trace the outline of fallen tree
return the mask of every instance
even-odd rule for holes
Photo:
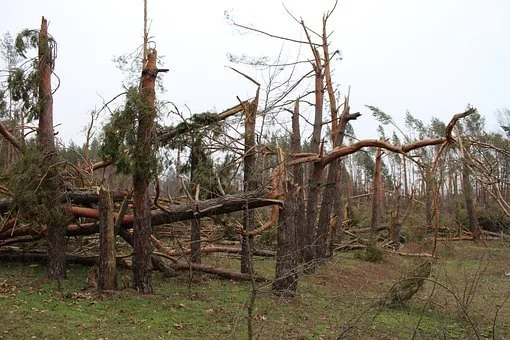
[[[222,196],[222,197],[179,205],[173,205],[161,208],[165,210],[151,210],[151,220],[153,226],[188,220],[195,218],[201,218],[221,214],[230,213],[247,209],[253,209],[273,205],[283,205],[282,201],[267,198],[271,193],[270,188],[260,188],[250,192]],[[5,240],[14,237],[44,234],[47,228],[43,225],[35,227],[31,226],[16,227],[16,219],[9,219],[0,230],[0,240]],[[72,224],[67,226],[67,236],[89,235],[99,232],[99,226],[95,223],[87,223],[85,224]],[[70,206],[66,209],[71,215],[77,218],[82,218],[99,219],[99,209],[76,206]],[[124,215],[122,222],[123,227],[131,227],[134,220],[134,215]],[[91,200],[94,196],[90,191],[86,194],[82,193],[76,196],[71,195],[67,197],[75,197],[83,201],[87,198],[87,202],[91,202]],[[117,219],[117,213],[113,214]]]

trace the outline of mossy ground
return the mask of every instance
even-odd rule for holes
[[[270,294],[270,285],[260,286],[254,313],[254,336],[264,338],[318,339],[322,338],[401,339],[433,339],[441,338],[457,339],[493,337],[497,339],[510,338],[510,301],[504,302],[510,291],[510,278],[505,277],[504,272],[510,270],[510,254],[505,243],[491,240],[488,244],[463,241],[439,244],[440,259],[433,265],[432,276],[409,304],[396,309],[375,307],[375,302],[383,296],[405,271],[411,262],[410,258],[386,253],[382,262],[374,263],[361,260],[353,253],[341,253],[318,269],[314,275],[300,277],[298,298],[291,300],[283,300]],[[70,266],[67,280],[59,283],[44,280],[45,268],[23,264],[0,264],[0,338],[10,339],[31,338],[109,339],[208,338],[247,338],[246,310],[250,289],[250,283],[240,283],[197,274],[189,282],[189,276],[184,274],[180,278],[165,279],[156,273],[154,278],[156,294],[152,296],[139,295],[130,288],[101,293],[83,288],[88,268],[81,266]],[[237,256],[209,255],[205,260],[209,263],[237,269],[239,265]],[[271,277],[275,267],[272,259],[258,259],[256,265],[257,271]],[[121,271],[122,282],[129,282],[130,271]],[[409,250],[419,250],[420,245],[406,245]]]

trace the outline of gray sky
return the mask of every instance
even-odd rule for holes
[[[351,85],[351,108],[364,114],[354,125],[358,137],[377,137],[374,121],[364,105],[375,105],[394,117],[403,128],[406,109],[427,123],[432,115],[447,122],[452,115],[461,111],[470,103],[486,116],[488,128],[497,129],[495,111],[510,106],[507,84],[510,77],[510,40],[507,36],[510,31],[510,0],[341,0],[329,26],[334,32],[331,41],[332,48],[341,50],[344,60],[335,63],[334,80],[343,92]],[[167,91],[163,97],[183,108],[186,103],[194,113],[214,109],[220,111],[238,103],[236,97],[247,98],[254,95],[254,86],[227,68],[227,52],[259,56],[275,56],[282,47],[282,43],[252,34],[243,34],[228,24],[224,18],[224,11],[229,10],[237,21],[268,31],[303,39],[302,30],[286,13],[280,1],[267,0],[251,1],[229,0],[207,1],[164,1],[149,0],[149,18],[159,53],[165,56],[164,65],[171,71],[163,76]],[[55,120],[61,139],[82,142],[90,110],[102,107],[102,98],[108,100],[122,91],[122,76],[113,63],[111,58],[131,51],[141,44],[143,25],[143,0],[68,1],[60,0],[0,0],[0,34],[10,31],[14,35],[24,28],[39,28],[41,15],[46,16],[50,23],[49,30],[58,42],[58,55],[56,71],[62,82],[55,98]],[[287,1],[287,7],[297,16],[302,17],[309,26],[320,29],[322,13],[332,5],[333,1],[294,1]],[[296,53],[297,46],[285,43],[284,50]],[[263,81],[256,72],[244,67],[239,68]],[[301,55],[309,57],[309,51],[303,48]]]

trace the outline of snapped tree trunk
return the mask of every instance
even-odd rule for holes
[[[296,257],[298,262],[303,262],[303,250],[305,243],[305,236],[307,231],[306,216],[306,208],[304,190],[303,165],[301,164],[293,165],[292,172],[294,182],[296,199],[295,204],[295,213],[291,214],[290,218],[292,218],[296,229],[295,245]],[[299,100],[296,100],[292,117],[291,153],[296,154],[301,153],[301,143],[299,119]]]
[[[323,166],[317,162],[310,165],[310,170],[308,186],[307,217],[306,219],[307,223],[303,251],[303,257],[305,265],[304,273],[313,273],[315,269],[313,261],[315,257],[314,248],[316,240],[314,239],[317,222],[317,211],[320,185],[322,177]],[[315,112],[312,136],[310,144],[310,152],[320,154],[320,147],[322,123],[322,119],[324,96],[324,74],[320,54],[317,48],[312,47],[315,60],[313,66],[315,74]]]
[[[255,147],[255,131],[256,115],[258,107],[258,89],[255,99],[249,104],[245,104],[245,144],[244,167],[244,178],[243,182],[244,192],[248,192],[256,189],[258,185],[258,182],[255,177],[256,158]],[[250,255],[253,251],[253,235],[242,235],[242,242],[241,267],[241,273],[251,273],[250,268],[252,264],[250,264]],[[247,208],[243,212],[243,228],[245,232],[250,232],[254,230],[254,211]]]
[[[150,206],[149,185],[149,174],[152,169],[147,169],[147,159],[155,157],[152,142],[153,130],[156,116],[155,101],[155,82],[158,71],[156,63],[157,57],[157,53],[155,49],[147,55],[147,62],[142,73],[142,78],[140,92],[142,104],[139,109],[138,122],[137,138],[135,147],[136,153],[134,160],[133,188],[134,190],[133,198],[134,204],[134,250],[133,263],[134,285],[135,289],[141,293],[146,294],[153,294],[152,276],[151,249],[150,237],[152,232]]]
[[[53,118],[53,101],[51,85],[51,77],[54,66],[54,60],[52,54],[52,48],[49,40],[47,31],[48,27],[47,20],[43,17],[39,34],[38,51],[39,103],[39,118],[38,141],[39,150],[44,157],[42,166],[48,170],[40,185],[42,203],[46,206],[46,216],[48,251],[48,260],[47,277],[53,279],[65,278],[66,274],[65,241],[64,232],[65,228],[63,212],[59,203],[59,198],[62,191],[62,183],[56,166],[57,160],[57,153],[54,141]]]
[[[101,188],[99,192],[99,204],[100,218],[99,222],[100,228],[100,247],[99,270],[99,288],[105,290],[113,290],[117,288],[116,275],[116,263],[115,240],[115,231],[114,222],[113,205],[109,190]]]

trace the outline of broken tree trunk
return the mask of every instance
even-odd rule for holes
[[[54,59],[52,53],[52,45],[48,36],[48,24],[46,19],[42,16],[41,28],[39,33],[38,50],[38,59],[39,101],[38,106],[39,110],[38,145],[40,152],[44,157],[41,166],[48,170],[42,181],[40,187],[40,195],[42,202],[46,207],[46,215],[48,250],[48,259],[47,276],[51,279],[60,279],[66,276],[65,242],[64,229],[61,207],[58,201],[63,186],[56,165],[57,161],[57,151],[55,147],[53,124],[53,101],[51,85],[51,77],[54,66]]]
[[[244,167],[243,190],[245,193],[258,188],[258,182],[255,178],[256,157],[255,148],[255,128],[256,116],[258,108],[258,103],[259,89],[257,89],[256,97],[251,103],[244,105],[245,119],[245,140]],[[248,234],[255,229],[254,212],[247,207],[243,212],[243,229],[245,233],[242,237],[242,247],[243,251],[241,255],[241,273],[249,273],[254,270],[249,268],[253,265],[250,261],[250,254],[253,250],[253,235]]]
[[[116,275],[116,263],[115,240],[115,232],[113,210],[113,206],[109,191],[105,189],[101,188],[99,192],[100,199],[99,204],[100,220],[99,218],[100,232],[99,282],[98,289],[107,290],[113,290],[117,288]]]
[[[275,278],[272,288],[274,294],[279,296],[288,297],[295,297],[298,283],[297,264],[296,233],[296,225],[291,217],[296,214],[299,188],[291,181],[284,180],[282,190],[287,199],[284,208],[280,210],[277,234],[277,241],[278,247],[276,259]],[[283,179],[287,177],[283,170],[282,172]]]
[[[313,273],[315,269],[313,261],[315,257],[314,250],[315,241],[314,237],[317,224],[317,212],[320,186],[322,178],[323,167],[315,161],[310,167],[308,186],[308,191],[306,227],[306,231],[304,239],[303,256],[305,266],[304,273]],[[317,154],[321,154],[320,150],[324,95],[324,75],[322,61],[319,51],[311,42],[308,31],[303,22],[301,23],[304,29],[314,56],[314,63],[312,63],[315,76],[315,113],[313,127],[312,138],[310,142],[310,151]]]
[[[304,239],[307,227],[306,226],[306,208],[304,192],[303,164],[297,164],[292,167],[293,183],[292,185],[296,186],[296,209],[295,214],[290,214],[296,229],[295,245],[296,258],[298,262],[303,262],[303,250],[305,242]],[[294,106],[292,118],[291,153],[296,154],[301,153],[301,140],[299,118],[300,111],[299,106],[299,100],[296,100]]]

